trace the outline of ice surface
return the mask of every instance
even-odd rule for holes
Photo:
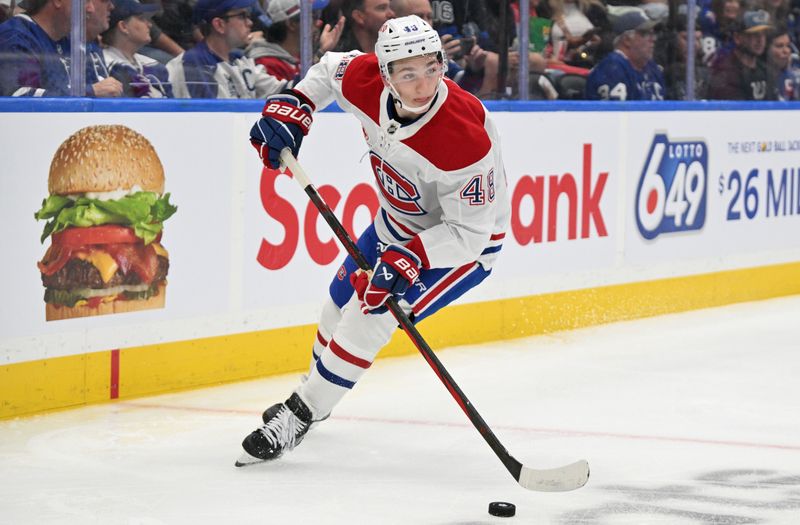
[[[550,468],[586,457],[593,473],[586,487],[570,493],[534,493],[520,488],[469,422],[420,355],[378,361],[326,422],[313,429],[300,446],[277,462],[237,469],[232,465],[240,453],[240,442],[259,422],[262,409],[287,397],[299,379],[298,374],[0,422],[0,523],[72,524],[107,523],[152,525],[177,523],[464,524],[524,523],[565,524],[800,524],[800,300],[799,296],[615,324],[508,342],[457,348],[438,353],[442,361],[511,454],[531,468]],[[518,506],[515,519],[491,517],[486,510],[490,501],[510,501]]]

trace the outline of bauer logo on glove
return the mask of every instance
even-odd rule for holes
[[[262,115],[266,117],[272,116],[285,122],[290,121],[299,124],[305,136],[308,132],[312,122],[312,118],[309,112],[282,100],[275,100],[267,103],[264,108]]]
[[[300,92],[292,90],[268,97],[262,112],[262,117],[250,130],[250,142],[257,151],[264,165],[272,169],[279,169],[281,164],[280,159],[281,151],[286,148],[290,149],[293,156],[297,157],[302,143],[303,137],[308,134],[312,121],[313,104]]]
[[[386,248],[376,265],[374,272],[365,272],[360,270],[350,275],[350,279],[359,299],[362,303],[361,308],[363,313],[383,313],[387,311],[385,303],[390,296],[401,297],[419,276],[420,259],[414,252],[402,246],[393,244]]]

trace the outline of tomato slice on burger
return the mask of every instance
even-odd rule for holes
[[[136,236],[132,228],[118,225],[110,224],[83,228],[81,227],[74,227],[68,228],[60,232],[53,234],[53,243],[68,248],[78,248],[84,246],[103,244],[127,244],[140,242],[142,240]]]

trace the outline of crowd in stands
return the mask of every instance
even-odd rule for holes
[[[312,13],[313,61],[330,51],[373,51],[380,26],[392,17],[416,14],[431,24],[441,36],[448,59],[448,77],[480,98],[518,98],[520,59],[520,1],[529,3],[528,42],[529,99],[643,100],[800,100],[800,0],[697,0],[694,21],[689,21],[686,1],[633,0],[308,0]],[[85,0],[86,97],[200,98],[263,98],[293,85],[301,76],[301,45],[300,0]],[[70,76],[72,0],[0,0],[0,96],[70,96]],[[688,69],[690,48],[694,50],[693,70]]]

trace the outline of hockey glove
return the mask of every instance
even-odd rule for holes
[[[308,134],[312,121],[313,104],[304,96],[295,90],[288,90],[283,93],[267,97],[265,105],[262,111],[262,118],[251,128],[250,135],[251,144],[256,148],[264,165],[269,168],[276,169],[280,168],[280,153],[286,147],[290,148],[293,155],[297,156],[304,136]]]
[[[400,245],[390,244],[386,248],[377,263],[371,275],[367,272],[359,271],[350,275],[350,281],[361,303],[361,309],[364,314],[373,313],[377,314],[386,312],[388,308],[384,305],[389,296],[402,296],[419,276],[420,258],[412,251]]]

